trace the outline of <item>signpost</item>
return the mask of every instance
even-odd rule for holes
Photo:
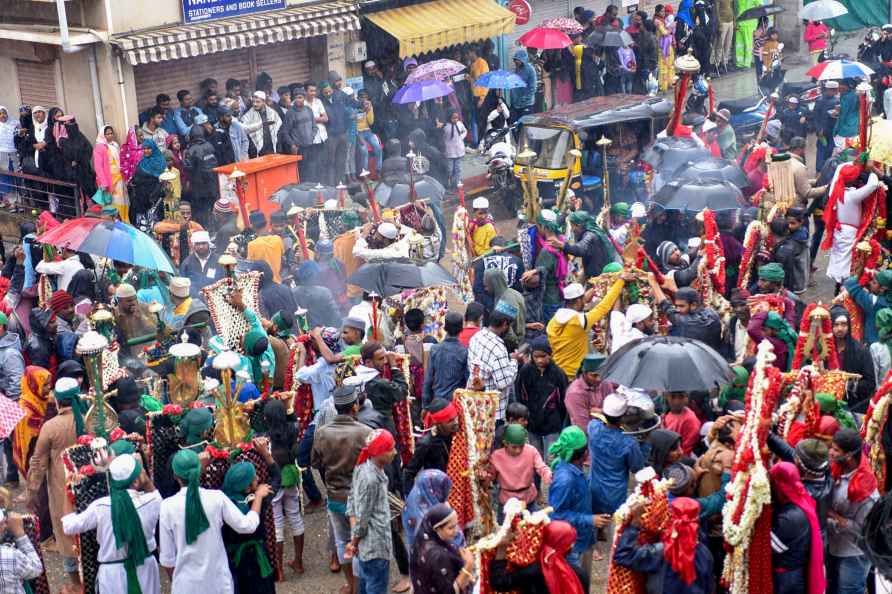
[[[183,14],[183,20],[185,24],[203,22],[259,12],[285,8],[287,0],[182,0]]]

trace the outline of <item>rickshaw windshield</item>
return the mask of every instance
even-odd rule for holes
[[[531,149],[538,155],[533,162],[533,167],[547,169],[560,169],[566,167],[567,151],[573,148],[571,132],[567,129],[524,125],[522,129],[518,146]]]

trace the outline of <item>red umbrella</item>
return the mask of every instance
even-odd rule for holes
[[[566,33],[556,29],[541,27],[537,27],[529,31],[519,38],[519,42],[524,46],[539,49],[562,49],[571,46],[572,42]]]

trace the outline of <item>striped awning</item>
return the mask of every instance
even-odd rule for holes
[[[355,3],[345,0],[302,6],[204,23],[165,28],[116,36],[111,40],[122,49],[131,65],[138,65],[201,56],[219,52],[355,30],[360,28]]]

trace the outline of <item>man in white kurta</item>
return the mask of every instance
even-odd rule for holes
[[[180,492],[162,501],[160,516],[160,564],[166,568],[173,568],[171,594],[232,594],[234,587],[221,530],[224,522],[239,534],[250,534],[256,530],[260,521],[258,511],[263,498],[269,492],[266,486],[259,486],[251,510],[244,515],[222,491],[199,488],[200,501],[209,526],[201,532],[191,544],[187,544],[186,533],[187,486],[185,480],[178,476],[181,486]],[[195,455],[187,450],[181,450],[175,458],[186,452]],[[173,465],[177,475],[176,459]]]
[[[837,283],[841,283],[851,275],[851,262],[852,254],[857,238],[857,233],[862,221],[862,202],[870,196],[878,188],[879,182],[876,173],[871,173],[866,183],[859,188],[851,187],[846,187],[844,193],[844,199],[837,204],[837,226],[836,230],[828,229],[827,232],[833,233],[833,243],[829,256],[827,275]],[[843,164],[837,168],[831,188],[836,187],[837,179],[840,173],[840,169],[850,164]]]
[[[99,548],[98,557],[97,594],[125,594],[128,590],[127,577],[124,561],[127,557],[126,547],[117,549],[112,520],[112,507],[110,495],[95,500],[82,513],[69,513],[61,518],[64,534],[71,536],[96,529]],[[140,491],[133,488],[127,489],[142,525],[148,552],[152,553],[156,550],[155,529],[158,521],[162,498],[146,475],[142,473],[132,486],[139,485]],[[136,569],[138,579],[142,594],[160,594],[160,580],[158,563],[151,553]],[[124,457],[131,454],[123,454],[113,460],[110,470],[113,474],[117,466],[124,466]]]

